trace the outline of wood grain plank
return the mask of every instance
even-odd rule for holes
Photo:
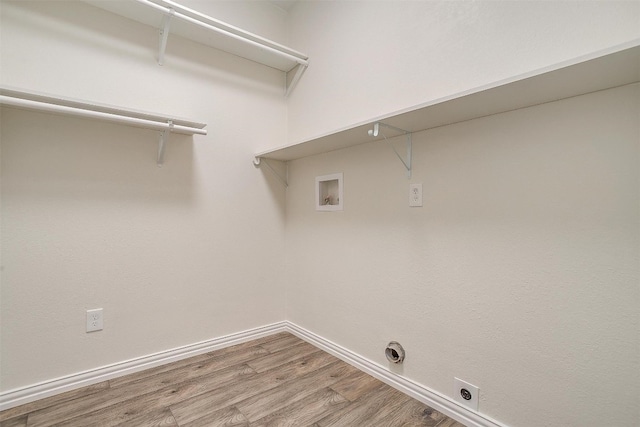
[[[174,369],[169,369],[169,366],[162,366],[159,373],[152,375],[142,375],[140,379],[137,374],[131,375],[139,379],[123,382],[115,381],[116,385],[111,387],[109,393],[104,393],[79,400],[72,406],[66,408],[66,412],[57,407],[57,410],[48,411],[44,410],[33,413],[30,421],[30,425],[38,426],[41,422],[77,417],[83,413],[94,412],[98,410],[125,400],[133,396],[143,395],[155,390],[160,390],[172,384],[178,384],[187,380],[202,377],[221,370],[230,365],[234,366],[248,360],[267,354],[266,350],[258,346],[247,346],[243,350],[236,353],[220,352],[209,356],[205,359],[200,357],[193,358],[197,362],[192,364],[179,363],[175,365]],[[231,377],[235,378],[232,370],[219,377],[219,381],[226,381]],[[246,367],[240,367],[241,372],[246,373]],[[155,368],[149,371],[158,372]]]
[[[381,425],[392,427],[416,427],[420,426],[429,427],[434,427],[447,417],[434,409],[414,399],[413,398],[401,405],[387,416],[376,421]]]
[[[330,388],[324,388],[294,403],[251,424],[251,427],[265,427],[306,426],[311,425],[316,421],[323,418],[327,415],[350,404],[350,401]]]
[[[127,425],[132,425],[131,420],[144,417],[148,413],[161,410],[174,400],[179,400],[191,395],[197,394],[201,388],[197,382],[193,381],[192,382],[184,383],[176,387],[172,387],[127,400],[117,404],[109,406],[93,412],[82,414],[77,417],[51,423],[43,424],[47,426],[66,427],[111,427],[122,424]]]
[[[132,426],[143,427],[170,427],[174,426],[177,427],[178,425],[170,410],[167,408],[163,408],[155,411],[146,412],[137,417],[132,418],[123,423],[117,425],[117,427],[128,427]]]
[[[110,384],[111,388],[115,388],[163,373],[172,371],[175,372],[180,369],[200,363],[205,363],[213,365],[217,364],[226,367],[235,364],[244,362],[263,355],[268,354],[267,350],[250,342],[204,354],[185,359],[168,364],[162,365],[145,370],[110,380]]]
[[[287,363],[313,353],[316,353],[319,349],[312,345],[303,341],[297,343],[288,347],[286,351],[281,351],[269,354],[259,357],[247,362],[256,372],[262,372]]]
[[[34,427],[53,426],[63,427],[156,426],[217,426],[221,425],[250,427],[265,426],[368,426],[393,427],[398,426],[465,427],[453,420],[288,333],[280,333],[148,370],[45,399],[0,413],[0,427]]]
[[[371,376],[361,371],[358,371],[336,383],[331,386],[332,389],[346,398],[351,401],[355,401],[365,394],[380,386],[382,382]]]
[[[200,359],[196,363],[188,364],[179,364],[176,369],[164,369],[155,375],[143,377],[134,381],[126,382],[122,386],[118,383],[112,384],[111,388],[115,390],[125,389],[132,387],[136,384],[143,384],[147,383],[152,384],[163,383],[162,387],[172,383],[174,384],[194,378],[198,378],[235,365],[242,365],[249,361],[268,353],[262,347],[254,346],[237,353],[225,354],[220,355],[216,354],[210,356],[206,359]]]
[[[227,357],[232,354],[238,357],[242,358],[245,351],[249,351],[257,355],[263,355],[270,352],[260,345],[283,339],[288,339],[293,336],[287,332],[281,332],[279,333],[270,335],[253,340],[227,347],[188,358],[127,375],[110,380],[111,387],[115,387],[163,372],[180,368],[180,367],[216,358],[222,359]],[[240,361],[250,360],[250,357]]]
[[[237,403],[236,405],[241,412],[245,415],[250,422],[253,422],[268,415],[273,412],[292,404],[322,388],[328,387],[334,383],[356,371],[354,367],[345,363],[336,362],[297,378],[293,381],[272,389],[267,393],[262,393]]]
[[[180,425],[193,421],[225,407],[230,406],[261,393],[268,392],[279,385],[297,378],[307,373],[312,372],[327,365],[338,363],[337,359],[320,350],[313,354],[266,371],[244,381],[232,384],[228,387],[199,395],[171,406],[172,412]]]
[[[112,426],[122,423],[127,423],[131,420],[147,412],[164,408],[196,396],[216,390],[224,393],[228,386],[246,382],[245,378],[257,375],[248,365],[237,365],[224,370],[218,371],[206,376],[197,378],[150,393],[132,398],[120,403],[80,417],[86,424],[104,427]],[[66,427],[65,423],[55,424],[61,427]]]
[[[0,422],[0,427],[26,427],[27,425],[27,419],[28,415],[23,415],[9,419],[3,420],[5,421]]]
[[[229,426],[248,427],[249,423],[246,418],[236,407],[232,406],[209,414],[206,416],[184,424],[180,424],[180,427],[199,427],[222,426]]]
[[[357,401],[346,407],[327,416],[316,423],[321,427],[332,426],[343,426],[347,427],[358,426],[373,426],[378,425],[375,420],[385,417],[397,407],[410,399],[409,397],[385,384],[382,384],[373,391],[365,395]]]
[[[109,381],[105,381],[85,387],[73,390],[45,398],[19,406],[0,412],[0,421],[6,420],[38,410],[56,405],[60,405],[78,398],[85,397],[104,390],[110,387]]]
[[[207,375],[200,376],[201,369],[195,369],[190,376],[195,378],[185,382],[174,383],[181,380],[172,372],[163,373],[150,378],[145,378],[130,384],[82,399],[76,399],[73,405],[49,408],[31,413],[29,417],[29,427],[49,426],[55,424],[63,425],[65,420],[81,417],[92,419],[115,418],[117,413],[122,420],[117,422],[123,422],[127,419],[138,415],[145,410],[158,409],[184,399],[222,387],[230,383],[234,383],[247,376],[256,375],[254,371],[246,365],[235,365],[226,369],[218,370]],[[180,369],[183,373],[188,371]],[[114,425],[110,420],[109,425]]]

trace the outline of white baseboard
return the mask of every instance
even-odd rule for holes
[[[339,358],[366,373],[382,381],[400,391],[422,402],[436,410],[456,420],[469,427],[506,427],[505,425],[482,414],[474,412],[458,404],[452,399],[437,392],[407,379],[367,359],[286,320],[286,330],[306,341]]]
[[[470,427],[506,427],[506,426],[484,415],[472,411],[460,405],[450,398],[405,378],[351,351],[288,321],[283,321],[277,323],[153,354],[125,361],[0,393],[0,411],[58,394],[150,368],[230,346],[280,332],[287,331],[382,381],[402,392],[428,405],[434,409]]]
[[[285,321],[209,340],[164,351],[74,374],[58,378],[32,385],[0,393],[0,411],[64,392],[98,383],[106,380],[140,371],[150,368],[230,346],[287,330]]]

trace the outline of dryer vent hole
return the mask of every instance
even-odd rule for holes
[[[402,363],[405,357],[405,352],[403,348],[398,342],[392,341],[387,346],[385,350],[385,355],[388,361],[392,362],[397,364]]]

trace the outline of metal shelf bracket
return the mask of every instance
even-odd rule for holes
[[[172,130],[174,126],[173,122],[169,120],[169,129],[164,130],[160,132],[158,151],[157,160],[157,166],[162,167],[164,163],[164,157],[166,149],[166,146],[168,142],[169,134]]]
[[[284,177],[283,177],[271,166],[267,160],[267,159],[259,157],[255,157],[253,161],[253,165],[257,168],[261,167],[262,164],[266,165],[267,167],[284,186],[286,188],[288,188],[288,174]]]
[[[373,129],[368,130],[368,136],[376,137],[381,134],[385,141],[389,141],[387,137],[380,130],[380,126],[382,126],[401,133],[405,134],[406,138],[406,160],[400,155],[394,146],[390,144],[394,152],[398,158],[402,163],[407,171],[407,178],[411,179],[412,169],[412,132],[407,131],[381,122],[375,122]]]
[[[164,63],[164,57],[168,38],[171,19],[175,14],[174,8],[169,8],[169,15],[163,15],[162,22],[162,27],[159,31],[159,47],[158,64],[162,66]]]
[[[288,97],[295,87],[306,70],[308,66],[307,64],[298,64],[295,68],[285,73],[285,97]]]

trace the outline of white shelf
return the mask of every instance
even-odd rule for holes
[[[0,105],[6,107],[41,111],[56,114],[68,115],[117,123],[130,126],[147,128],[160,131],[160,136],[157,162],[159,166],[163,165],[165,148],[168,138],[168,133],[177,133],[189,135],[199,134],[206,135],[206,124],[172,116],[146,112],[130,109],[46,94],[16,88],[0,87]]]
[[[83,0],[87,3],[130,19],[160,29],[160,45],[158,59],[159,63],[163,64],[164,52],[168,34],[174,34],[282,71],[287,74],[287,95],[292,90],[308,65],[308,56],[283,45],[223,22],[214,18],[183,6],[170,0],[130,0],[124,1],[102,0]],[[164,43],[161,39],[165,35]]]
[[[640,39],[612,48],[490,84],[442,98],[400,111],[371,119],[337,131],[304,141],[267,150],[256,154],[256,158],[262,158],[286,161],[328,152],[382,139],[369,137],[367,132],[375,122],[380,122],[412,132],[416,132],[473,119],[545,103],[638,82],[640,81]]]

